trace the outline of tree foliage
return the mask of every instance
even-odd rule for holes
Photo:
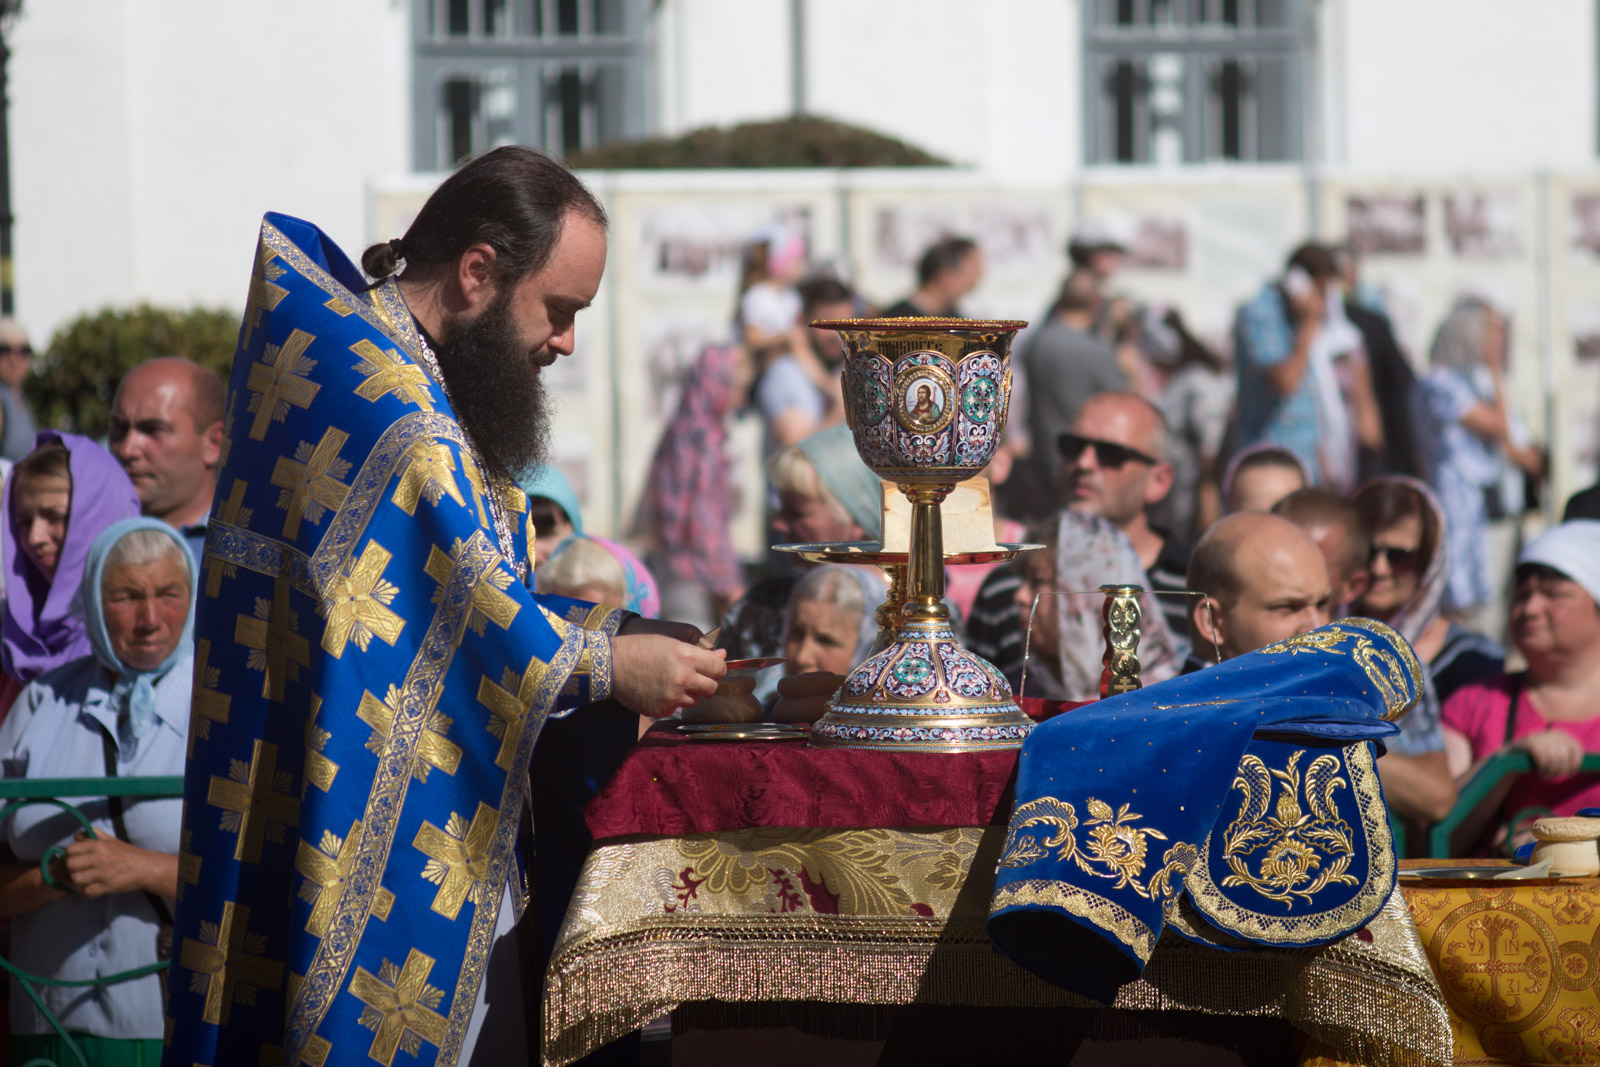
[[[24,390],[42,425],[96,437],[107,433],[112,398],[120,378],[139,363],[161,356],[182,356],[212,369],[227,381],[241,323],[238,312],[212,309],[172,310],[142,305],[130,310],[106,309],[71,320],[57,331]]]
[[[577,169],[608,169],[876,167],[947,166],[948,162],[902,141],[865,128],[814,116],[800,116],[774,121],[698,129],[677,137],[615,143],[572,155],[566,161]]]

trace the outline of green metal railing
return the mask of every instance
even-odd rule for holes
[[[1459,828],[1478,811],[1481,804],[1501,787],[1509,778],[1534,772],[1532,760],[1527,752],[1520,750],[1499,752],[1490,758],[1459,791],[1457,801],[1448,815],[1430,828],[1427,835],[1428,855],[1434,857],[1446,857],[1450,855],[1452,837]],[[1600,754],[1588,754],[1581,761],[1579,772],[1600,772]],[[1518,811],[1510,820],[1514,824],[1530,813]]]
[[[0,779],[0,819],[23,807],[42,804],[58,807],[72,814],[91,837],[96,836],[94,828],[82,811],[60,798],[95,799],[104,797],[157,798],[181,797],[184,779],[180,776],[117,778],[96,777],[48,779]],[[116,984],[164,971],[171,965],[168,959],[100,978],[84,980],[62,980],[29,974],[0,956],[0,968],[14,977],[30,1000],[46,1019],[76,1060],[77,1067],[88,1067],[86,1058],[76,1042],[44,1003],[38,992],[40,987],[77,987]],[[17,1067],[64,1067],[49,1060],[35,1058]],[[41,868],[51,862],[58,850],[52,849],[41,859]]]

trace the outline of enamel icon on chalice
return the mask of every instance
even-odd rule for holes
[[[912,318],[815,321],[814,326],[838,331],[845,349],[843,386],[847,421],[862,459],[879,477],[894,483],[912,504],[909,551],[905,564],[904,604],[894,640],[853,669],[812,730],[812,745],[945,752],[1018,747],[1032,728],[998,669],[960,646],[952,629],[945,594],[943,534],[939,506],[956,484],[981,472],[994,456],[1008,414],[1010,342],[1025,322]]]

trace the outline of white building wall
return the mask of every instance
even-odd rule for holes
[[[366,188],[374,178],[404,171],[410,162],[409,0],[283,0],[275,5],[210,3],[205,0],[50,0],[28,5],[13,33],[11,140],[18,311],[41,345],[64,319],[108,304],[124,306],[145,300],[169,306],[241,306],[258,219],[268,209],[312,218],[348,249],[358,250],[366,234]]]
[[[1343,100],[1331,105],[1342,111],[1345,155],[1331,160],[1365,172],[1502,172],[1592,165],[1596,157],[1596,6],[1593,0],[1541,0],[1537,3],[1509,3],[1497,0],[1327,0],[1332,22],[1342,20],[1344,32],[1327,41],[1329,63],[1342,67]]]
[[[805,110],[855,123],[892,135],[959,164],[976,167],[1017,180],[1065,177],[1081,157],[1078,79],[1079,11],[1076,0],[1007,0],[989,5],[955,0],[804,0]],[[781,117],[794,110],[791,0],[669,0],[657,13],[659,108],[666,135],[704,126]]]

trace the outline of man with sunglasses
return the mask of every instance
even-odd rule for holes
[[[32,368],[33,352],[25,329],[13,318],[0,318],[0,458],[14,462],[24,457],[32,450],[37,429],[35,416],[23,395],[22,386]]]
[[[1112,390],[1089,397],[1078,410],[1067,431],[1054,438],[1059,460],[1058,491],[1053,498],[1058,509],[1103,516],[1127,536],[1145,571],[1147,589],[1168,593],[1184,591],[1189,554],[1174,538],[1150,525],[1149,510],[1171,491],[1173,467],[1165,460],[1168,432],[1163,413],[1137,394]],[[968,647],[1009,676],[1021,671],[1024,650],[1023,613],[1015,598],[1022,581],[1020,566],[1007,566],[992,572],[981,587],[967,625]],[[1162,595],[1157,601],[1182,654],[1187,653],[1186,597]],[[1050,442],[1036,442],[1035,448],[1048,447]]]
[[[1164,415],[1146,399],[1129,392],[1103,392],[1087,399],[1067,430],[1056,439],[1061,465],[1061,502],[1066,509],[1106,517],[1126,535],[1145,570],[1150,588],[1158,592],[1182,592],[1185,588],[1189,553],[1172,536],[1151,526],[1149,511],[1166,497],[1173,484],[1173,470],[1166,458],[1168,431]],[[1179,595],[1158,598],[1174,636],[1186,633],[1186,600]]]

